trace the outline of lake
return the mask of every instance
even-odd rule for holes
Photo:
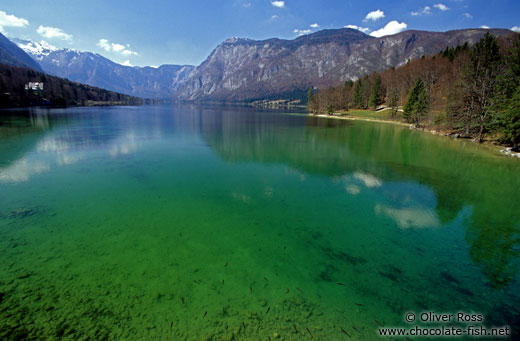
[[[405,312],[483,313],[486,327],[509,325],[515,334],[520,331],[520,286],[518,273],[520,252],[520,160],[507,158],[484,146],[433,135],[390,124],[313,118],[303,114],[228,107],[161,106],[13,110],[0,112],[0,338],[184,339],[189,340],[275,339],[298,340],[305,338],[336,340],[376,338],[379,326],[413,326],[404,321]]]

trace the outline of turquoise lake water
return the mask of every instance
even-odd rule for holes
[[[508,325],[518,337],[520,330],[520,285],[518,272],[520,252],[520,162],[468,141],[457,141],[388,124],[321,119],[298,114],[241,108],[182,106],[144,106],[0,111],[0,339],[223,340],[320,340],[375,339],[379,326],[411,326],[403,320],[405,312],[482,312],[487,327]]]

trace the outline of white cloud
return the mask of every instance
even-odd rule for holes
[[[370,35],[374,37],[381,37],[383,36],[395,34],[401,32],[407,28],[407,24],[403,22],[401,24],[397,21],[393,20],[388,23],[382,28],[378,30],[372,32]]]
[[[112,51],[120,53],[126,56],[135,55],[139,55],[138,53],[129,49],[130,45],[128,44],[124,45],[119,43],[111,43],[106,39],[100,39],[96,45],[101,48],[108,52]]]
[[[482,25],[481,27],[480,25],[480,28],[485,29],[489,29],[490,27],[486,25]]]
[[[285,1],[271,1],[272,6],[280,8],[284,8],[285,6]]]
[[[122,54],[127,56],[132,55],[136,55],[137,57],[138,53],[137,52],[126,49],[121,52]]]
[[[53,27],[47,27],[40,25],[37,30],[37,33],[46,38],[51,39],[56,38],[62,40],[68,40],[68,41],[72,40],[73,36],[66,33],[61,30],[61,29]]]
[[[431,13],[431,8],[429,6],[425,6],[422,10],[415,12],[411,12],[412,17],[413,16],[430,15]]]
[[[279,18],[279,16],[277,15],[272,15],[271,18],[271,20],[275,20]]]
[[[303,30],[295,29],[294,28],[293,33],[296,33],[301,36],[302,35],[308,34],[312,32],[310,31],[312,30],[308,29]]]
[[[520,33],[520,27],[519,26],[515,26],[511,28],[512,31]]]
[[[109,44],[107,39],[100,39],[98,43],[96,44],[97,46],[102,48],[106,51],[110,51],[111,49],[111,45]]]
[[[472,19],[473,17],[471,14],[466,12],[467,13],[464,13],[465,18]]]
[[[348,25],[344,26],[344,28],[348,28],[357,30],[362,32],[365,33],[369,32],[371,30],[368,28],[366,28],[355,25]]]
[[[126,66],[133,67],[133,65],[129,62],[131,61],[127,60],[122,63],[121,64],[121,65]]]
[[[445,5],[440,3],[438,4],[434,4],[434,7],[437,8],[442,11],[446,11],[450,9]]]
[[[250,3],[244,3],[242,6],[245,8],[250,8],[252,4]]]
[[[379,10],[373,11],[368,13],[365,18],[364,21],[365,22],[370,21],[368,20],[376,21],[380,19],[385,17],[384,12],[378,9]]]
[[[25,27],[29,25],[29,21],[23,18],[19,18],[13,15],[10,15],[3,11],[0,11],[0,32],[3,32],[4,27]]]
[[[121,44],[117,43],[112,43],[112,47],[113,51],[118,52],[120,52],[124,50],[125,48],[125,46]]]
[[[317,23],[313,23],[315,24],[311,24],[310,27],[313,28],[318,28],[319,26],[319,24]]]

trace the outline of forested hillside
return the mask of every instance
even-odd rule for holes
[[[0,107],[20,107],[36,105],[104,105],[124,104],[131,105],[141,104],[143,100],[139,98],[126,95],[70,81],[69,80],[47,75],[28,68],[18,67],[0,64]],[[30,82],[43,82],[43,91],[39,91],[25,90],[25,85]]]

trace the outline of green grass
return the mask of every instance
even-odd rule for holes
[[[355,117],[366,118],[376,119],[383,120],[391,120],[393,121],[398,120],[402,120],[402,114],[398,113],[395,118],[391,118],[391,111],[389,110],[377,111],[372,110],[368,110],[354,109],[356,110],[342,111],[341,113]]]

